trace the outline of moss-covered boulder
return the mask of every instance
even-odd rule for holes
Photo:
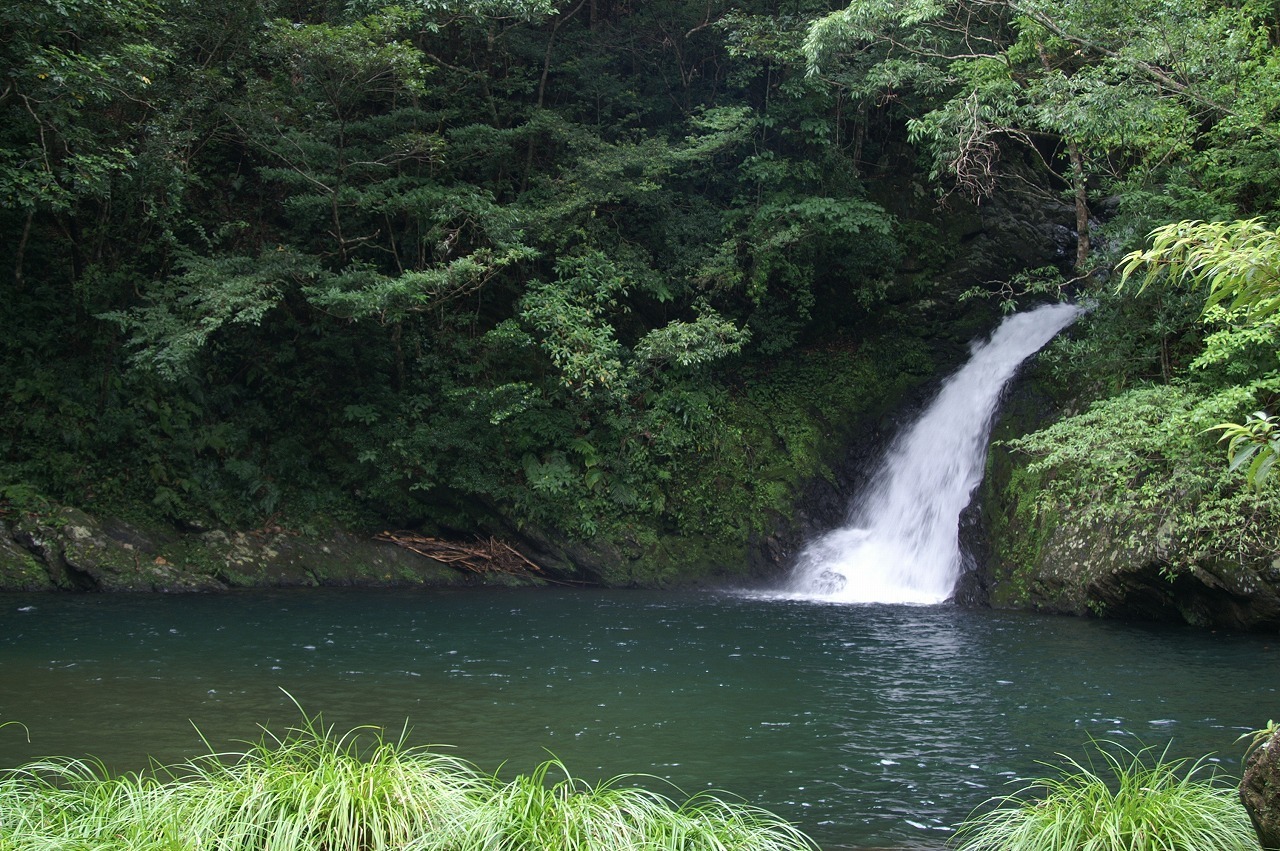
[[[1149,620],[1175,620],[1198,626],[1254,630],[1280,628],[1280,567],[1273,561],[1235,563],[1218,559],[1174,567],[1175,545],[1149,517],[1134,517],[1132,524],[1100,525],[1083,520],[1071,505],[1060,505],[1056,511],[1042,508],[1037,516],[1020,518],[1017,504],[996,522],[992,561],[987,564],[989,601],[993,606]]]
[[[216,581],[200,573],[187,571],[158,555],[157,545],[140,532],[122,523],[111,528],[79,509],[68,507],[57,507],[47,513],[25,515],[14,524],[12,540],[22,546],[44,571],[51,586],[64,590],[151,591],[204,590],[218,587]]]
[[[978,575],[967,579],[965,600],[998,606],[1067,613],[1188,622],[1197,626],[1255,630],[1280,630],[1280,566],[1275,529],[1280,528],[1280,491],[1253,492],[1228,469],[1211,437],[1203,437],[1204,421],[1216,415],[1209,402],[1185,387],[1161,386],[1136,389],[1022,436],[1010,436],[992,448],[976,526],[982,540]]]
[[[428,586],[467,584],[468,577],[446,564],[389,543],[339,532],[323,536],[303,536],[279,528],[252,532],[211,531],[183,543],[184,562],[199,563],[227,588],[274,587],[357,586],[374,587],[415,585]]]

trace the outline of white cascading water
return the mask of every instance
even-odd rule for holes
[[[800,557],[785,591],[792,595],[848,603],[937,604],[950,597],[962,566],[958,537],[959,517],[981,480],[992,422],[1002,391],[1024,360],[1036,353],[1083,311],[1074,305],[1054,304],[1007,317],[987,341],[973,344],[970,361],[946,381],[922,417],[894,441],[871,484],[852,509],[849,524],[809,544]]]

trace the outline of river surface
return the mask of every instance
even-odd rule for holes
[[[312,590],[275,593],[163,596],[0,595],[0,719],[25,723],[0,729],[0,765],[14,765],[42,755],[95,755],[117,770],[142,768],[148,755],[169,763],[207,752],[202,736],[219,751],[259,735],[259,723],[281,731],[301,718],[290,697],[341,731],[363,724],[382,725],[395,736],[408,724],[411,742],[445,745],[487,771],[526,772],[553,753],[577,776],[598,780],[628,772],[668,778],[687,794],[709,788],[726,790],[795,821],[826,848],[938,848],[972,808],[1020,778],[1046,774],[1058,751],[1083,760],[1089,736],[1164,747],[1181,756],[1215,753],[1224,772],[1239,774],[1240,734],[1280,715],[1280,638],[932,606],[846,605],[713,592]]]

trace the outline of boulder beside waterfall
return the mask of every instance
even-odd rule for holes
[[[1067,509],[1054,516],[1032,520],[1006,516],[994,522],[996,538],[984,569],[987,602],[998,607],[1153,621],[1179,621],[1199,627],[1255,631],[1280,629],[1280,564],[1271,560],[1256,563],[1206,560],[1188,568],[1170,569],[1163,551],[1171,543],[1162,540],[1158,526],[1145,534],[1121,527],[1104,528],[1074,521]]]
[[[1226,512],[1221,503],[1207,506],[1203,496],[1174,490],[1165,501],[1117,499],[1085,464],[1069,461],[1047,468],[1031,466],[1032,458],[1000,442],[1044,428],[1047,416],[1063,404],[1051,395],[1053,384],[1031,375],[1008,400],[988,456],[986,477],[961,526],[962,544],[973,557],[974,571],[962,577],[955,598],[963,604],[1137,620],[1182,622],[1200,627],[1256,631],[1280,631],[1280,560],[1270,525],[1255,523],[1255,536],[1241,536],[1236,547],[1209,547],[1184,520],[1201,513]],[[1092,500],[1054,497],[1056,481],[1087,485],[1076,489],[1096,493]],[[1139,472],[1150,480],[1175,475],[1154,461]],[[1225,460],[1217,452],[1194,461],[1225,470]],[[1243,503],[1239,528],[1248,531]]]

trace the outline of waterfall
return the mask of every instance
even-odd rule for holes
[[[949,598],[962,568],[958,537],[959,517],[982,478],[989,436],[1000,395],[1023,361],[1038,351],[1082,312],[1079,307],[1056,303],[1007,317],[987,341],[973,343],[969,362],[947,379],[923,415],[893,442],[867,489],[853,502],[849,524],[809,544],[799,558],[785,591],[797,596],[826,599],[837,602],[935,604]]]

